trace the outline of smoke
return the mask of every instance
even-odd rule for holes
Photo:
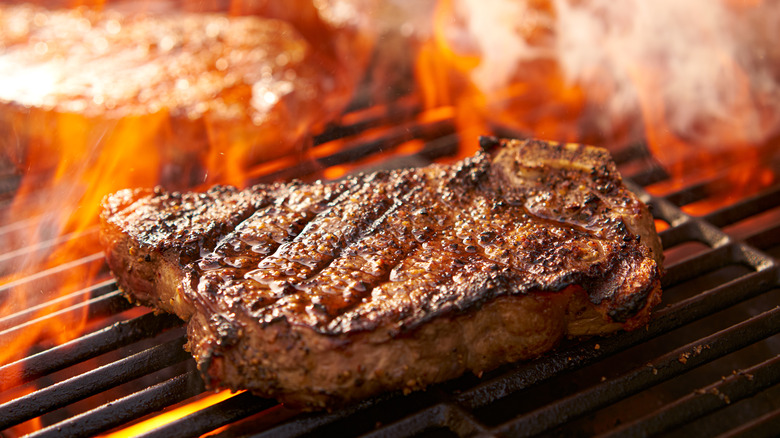
[[[619,124],[633,124],[633,133],[650,138],[648,131],[661,131],[666,139],[673,137],[686,143],[715,148],[766,142],[778,135],[780,123],[780,50],[774,41],[780,28],[780,5],[777,1],[643,0],[597,0],[503,1],[486,3],[477,0],[461,0],[456,3],[457,14],[465,25],[452,27],[450,41],[468,40],[460,46],[479,53],[482,61],[472,72],[471,79],[490,97],[513,82],[534,77],[523,71],[536,61],[555,62],[565,83],[583,90],[589,110],[599,114],[590,116],[604,133],[616,132]],[[529,89],[545,85],[528,83]]]
[[[574,3],[564,0],[554,0],[559,19],[556,23],[558,58],[568,79],[585,87],[603,86],[604,81],[611,81],[614,92],[604,106],[612,117],[635,110],[639,105],[645,105],[643,112],[662,111],[670,131],[689,137],[697,144],[712,146],[736,142],[756,144],[775,134],[780,116],[780,87],[772,69],[777,68],[765,51],[775,49],[771,39],[762,40],[760,30],[779,17],[778,8],[763,7],[764,14],[754,10],[741,10],[725,3],[708,0],[658,0],[651,2],[636,0],[616,2],[605,0],[592,0]]]

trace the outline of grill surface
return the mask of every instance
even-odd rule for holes
[[[340,411],[302,414],[244,392],[148,432],[143,436],[188,437],[215,431],[217,436],[291,436],[328,433],[375,436],[572,435],[645,436],[665,433],[675,436],[770,436],[780,429],[780,293],[777,260],[780,255],[780,184],[698,218],[684,213],[682,206],[707,198],[711,188],[723,183],[718,177],[658,197],[649,195],[643,188],[669,178],[639,144],[613,154],[625,178],[667,228],[660,233],[667,258],[663,301],[646,330],[587,340],[571,339],[537,360],[504,366],[479,378],[469,375],[407,396],[389,394]],[[21,360],[0,367],[0,382],[21,382],[0,392],[0,428],[9,437],[24,429],[17,428],[38,417],[42,427],[30,436],[89,436],[126,425],[203,396],[204,389],[190,356],[182,350],[184,335],[182,323],[174,317],[131,307],[119,294],[104,265],[99,276],[83,288],[90,300],[38,318],[30,309],[0,319],[0,337],[17,337],[31,326],[86,309],[93,331],[72,341],[32,352]],[[317,138],[309,158],[291,166],[273,163],[257,171],[256,181],[306,177],[325,168],[369,157],[384,167],[422,165],[455,151],[458,141],[451,119],[445,116],[419,123],[419,110],[413,102],[401,101],[391,109],[354,111],[345,118],[349,123],[331,128]],[[102,263],[102,254],[94,254],[0,286],[0,300],[7,299],[14,288],[35,286],[44,291],[53,290],[59,276],[71,266]],[[0,270],[7,274],[15,257],[24,252],[45,251],[53,242],[0,254]],[[9,217],[0,225],[0,233],[19,232],[42,219]],[[9,203],[19,179],[10,175],[0,182],[1,202]],[[411,138],[424,141],[412,155],[393,149]],[[96,238],[93,231],[67,239]]]

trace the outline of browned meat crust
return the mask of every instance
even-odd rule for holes
[[[661,245],[647,209],[624,185],[606,151],[591,147],[530,141],[484,139],[484,151],[458,164],[355,176],[339,183],[287,184],[254,187],[243,191],[218,187],[205,194],[172,194],[135,190],[108,196],[102,220],[109,265],[128,296],[189,319],[189,345],[207,382],[214,387],[246,388],[297,406],[321,409],[390,390],[419,388],[471,371],[479,373],[507,362],[534,357],[550,349],[564,335],[600,334],[643,326],[660,298]]]

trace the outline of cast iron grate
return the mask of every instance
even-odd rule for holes
[[[479,378],[466,376],[408,396],[390,394],[335,412],[301,414],[286,410],[275,402],[241,393],[144,434],[169,438],[195,436],[218,430],[217,436],[365,435],[370,436],[575,435],[648,436],[660,433],[680,434],[711,429],[725,436],[768,436],[780,429],[780,403],[776,402],[780,377],[780,288],[775,248],[779,243],[780,214],[751,230],[729,233],[743,221],[780,207],[780,185],[698,218],[684,213],[681,206],[707,197],[704,184],[687,187],[661,197],[649,195],[642,187],[669,178],[638,144],[614,155],[632,187],[653,209],[654,216],[669,226],[661,235],[668,262],[664,284],[665,300],[646,329],[611,337],[567,341],[550,354],[533,361],[504,366]],[[16,336],[32,324],[40,324],[65,312],[87,311],[89,319],[109,321],[106,326],[79,338],[0,367],[0,382],[14,381],[35,386],[33,391],[0,404],[0,431],[41,416],[43,427],[30,436],[89,436],[116,428],[200,394],[205,391],[188,354],[181,347],[184,341],[182,324],[174,317],[149,313],[136,316],[106,275],[103,282],[88,286],[89,300],[37,319],[25,311],[0,319],[0,336]],[[356,115],[354,123],[332,129],[318,137],[315,153],[309,160],[258,175],[257,181],[304,176],[330,166],[351,162],[383,151],[382,165],[418,165],[454,152],[458,142],[450,118],[419,123],[419,108],[403,105],[395,109],[392,128],[384,128],[388,113]],[[51,284],[59,273],[54,269],[0,287],[0,298],[22,283]],[[392,148],[410,139],[424,140],[424,145],[411,156],[392,156]],[[100,253],[71,262],[77,264],[102,263]],[[97,365],[85,370],[78,367],[101,358]],[[340,142],[338,148],[330,152],[330,142]]]

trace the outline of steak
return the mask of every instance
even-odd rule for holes
[[[311,127],[331,121],[351,99],[352,89],[359,74],[361,54],[354,52],[351,59],[343,59],[320,45],[313,46],[290,22],[262,17],[180,11],[152,4],[152,14],[108,8],[100,11],[83,8],[51,10],[31,5],[0,5],[0,78],[0,164],[45,170],[58,169],[64,161],[85,161],[96,144],[113,150],[108,154],[120,161],[143,154],[150,166],[159,167],[160,181],[168,187],[192,186],[207,177],[241,183],[241,171],[259,162],[297,152],[308,143]],[[322,23],[320,41],[343,41],[349,29],[326,29]]]
[[[625,187],[606,150],[580,145],[482,138],[483,151],[456,164],[358,175],[341,181],[260,185],[244,190],[218,186],[204,193],[174,193],[145,189],[125,190],[106,197],[101,220],[107,259],[121,289],[131,300],[173,313],[188,321],[188,345],[209,388],[247,389],[294,406],[314,409],[337,406],[390,390],[412,391],[471,371],[479,375],[504,363],[536,357],[552,348],[562,337],[602,334],[639,328],[647,323],[651,309],[660,301],[661,245],[647,207]]]

